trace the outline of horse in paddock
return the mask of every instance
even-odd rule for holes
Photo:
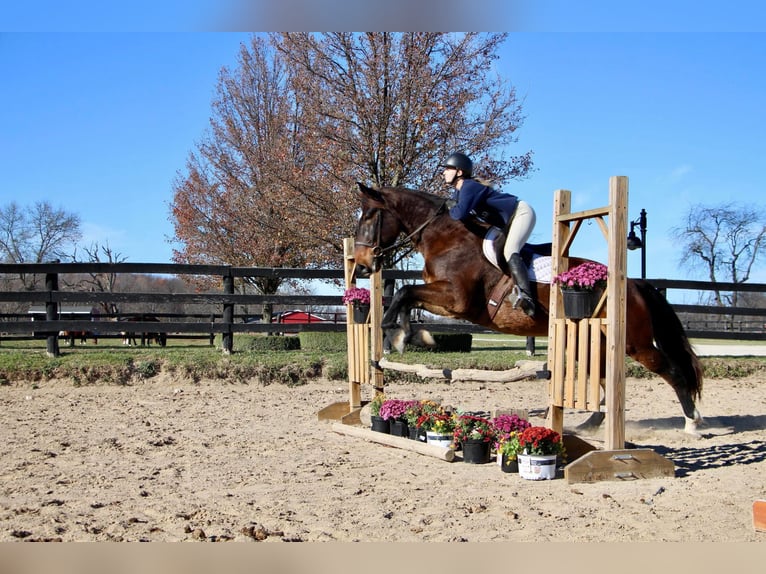
[[[141,346],[151,346],[153,340],[161,347],[165,347],[167,340],[167,334],[162,332],[140,332]],[[142,314],[120,318],[120,321],[131,322],[160,322],[158,318],[153,315]],[[121,331],[123,345],[133,346],[137,346],[136,333],[132,331]]]
[[[60,331],[59,336],[67,340],[68,347],[75,347],[75,340],[79,340],[80,344],[86,344],[89,336],[93,338],[94,344],[98,344],[98,339],[96,335],[92,333],[85,331]]]
[[[505,274],[483,255],[484,236],[490,227],[481,221],[465,224],[450,217],[444,198],[424,192],[400,187],[374,189],[358,183],[362,210],[355,232],[354,257],[357,277],[366,277],[381,269],[382,255],[401,244],[396,241],[402,233],[424,257],[423,284],[403,286],[395,293],[383,318],[382,326],[388,340],[401,353],[406,343],[433,344],[428,332],[412,330],[409,321],[410,310],[417,307],[442,316],[466,320],[499,332],[531,337],[548,335],[550,281],[535,281],[532,269],[530,273],[537,311],[532,318],[513,306],[507,298],[498,299],[496,287]],[[695,405],[702,391],[702,369],[698,358],[693,351],[679,319],[663,295],[645,280],[627,279],[626,354],[669,383],[678,397],[686,420],[685,432],[699,436],[697,428],[703,420]],[[594,413],[591,423],[601,423],[604,413]],[[527,245],[524,251],[531,252],[542,246]],[[576,265],[585,260],[569,257],[570,263]],[[491,299],[498,305],[487,305]]]

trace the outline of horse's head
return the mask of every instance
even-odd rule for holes
[[[386,196],[382,192],[358,183],[359,192],[362,210],[357,226],[355,234],[354,257],[356,265],[356,274],[360,277],[367,277],[371,274],[381,269],[381,256],[384,250],[394,244],[402,229],[401,223],[388,206],[386,200]]]

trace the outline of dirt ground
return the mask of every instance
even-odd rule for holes
[[[765,542],[766,534],[752,528],[752,502],[766,498],[766,388],[762,380],[707,380],[700,408],[707,421],[701,440],[684,434],[681,410],[670,387],[659,379],[627,381],[626,439],[635,446],[652,449],[675,462],[675,477],[572,485],[563,479],[531,482],[501,471],[497,464],[473,465],[457,460],[450,462],[332,432],[332,423],[317,420],[320,408],[349,398],[345,383],[316,380],[299,387],[219,382],[187,382],[161,377],[127,386],[76,386],[65,381],[0,386],[0,525],[0,541],[263,541],[268,544],[283,541],[466,541],[605,542],[610,541]],[[397,398],[432,398],[463,409],[528,408],[533,423],[540,425],[547,402],[547,382],[535,380],[509,383],[454,383],[390,384],[386,395]],[[584,419],[584,413],[566,411],[565,426],[572,427]],[[598,445],[603,429],[588,437]]]

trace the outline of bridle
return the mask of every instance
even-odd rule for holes
[[[381,247],[382,221],[382,208],[375,208],[374,235],[374,242],[372,243],[360,240],[355,240],[355,244],[370,248],[373,255],[373,261],[377,261],[384,255],[389,252],[396,250],[412,240],[412,238],[419,234],[431,223],[439,216],[446,206],[448,200],[445,199],[431,217],[406,236],[387,247]],[[396,264],[410,254],[415,248],[415,241],[412,241],[413,245],[399,256],[392,264]]]

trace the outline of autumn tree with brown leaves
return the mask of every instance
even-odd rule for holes
[[[463,151],[473,156],[482,176],[500,182],[526,175],[531,168],[531,152],[506,157],[508,146],[516,142],[516,131],[523,120],[514,89],[494,73],[493,64],[505,34],[408,33],[274,33],[266,40],[258,36],[241,49],[238,70],[221,72],[210,133],[189,157],[186,172],[175,182],[172,215],[176,239],[183,247],[174,253],[176,263],[220,263],[257,266],[338,267],[344,238],[353,234],[359,204],[355,182],[361,181],[378,186],[408,186],[446,194],[437,165],[452,151]],[[256,286],[263,293],[276,292],[278,282]]]

